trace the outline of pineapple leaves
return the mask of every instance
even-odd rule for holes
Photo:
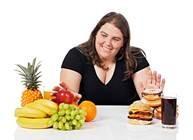
[[[38,88],[41,84],[40,85],[41,81],[37,80],[41,77],[40,73],[41,75],[41,71],[39,71],[40,66],[41,66],[40,62],[36,64],[36,58],[34,58],[31,64],[30,62],[27,63],[27,67],[25,67],[19,64],[15,65],[20,69],[16,69],[17,73],[18,72],[22,79],[22,81],[21,81],[26,88],[29,89],[38,89]]]
[[[36,58],[34,58],[32,64],[32,66],[35,66],[36,60]]]
[[[36,73],[41,65],[42,64],[38,63],[34,70],[34,73]]]
[[[23,71],[23,73],[26,73],[27,72],[27,68],[21,65],[18,64],[16,66],[18,66],[20,68],[20,70],[17,70],[19,73],[22,73],[22,71]],[[23,70],[21,71],[21,70]]]

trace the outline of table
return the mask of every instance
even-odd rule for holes
[[[53,129],[28,129],[20,128],[19,125],[16,129],[14,134],[15,140],[70,140],[103,140],[101,139],[110,140],[176,140],[176,135],[178,132],[178,128],[174,129],[169,129],[163,128],[162,129],[160,120],[154,119],[152,124],[150,125],[132,125],[128,123],[127,115],[128,113],[128,106],[97,106],[97,116],[95,120],[91,122],[87,122],[82,129],[78,130],[68,131],[61,131]]]

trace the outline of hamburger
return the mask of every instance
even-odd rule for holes
[[[153,116],[153,112],[152,108],[145,104],[140,101],[135,101],[134,103],[129,106],[128,111],[129,111],[128,115],[128,119],[130,124],[143,125],[150,124],[152,122]]]
[[[145,89],[142,93],[142,102],[150,106],[151,107],[157,107],[161,105],[161,100],[160,95],[161,97],[162,91],[159,89]]]
[[[157,107],[154,109],[154,117],[157,119],[161,120],[161,106]]]

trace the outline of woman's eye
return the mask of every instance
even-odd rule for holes
[[[100,35],[103,37],[107,37],[107,35],[103,34]]]
[[[114,41],[120,41],[120,39],[118,38],[113,38]]]

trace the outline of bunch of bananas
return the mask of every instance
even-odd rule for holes
[[[16,121],[19,126],[26,128],[48,128],[52,126],[50,119],[50,116],[57,112],[58,110],[58,105],[54,102],[50,100],[44,99],[40,99],[28,104],[21,108],[16,108],[15,113],[15,117],[16,115],[17,119]]]

